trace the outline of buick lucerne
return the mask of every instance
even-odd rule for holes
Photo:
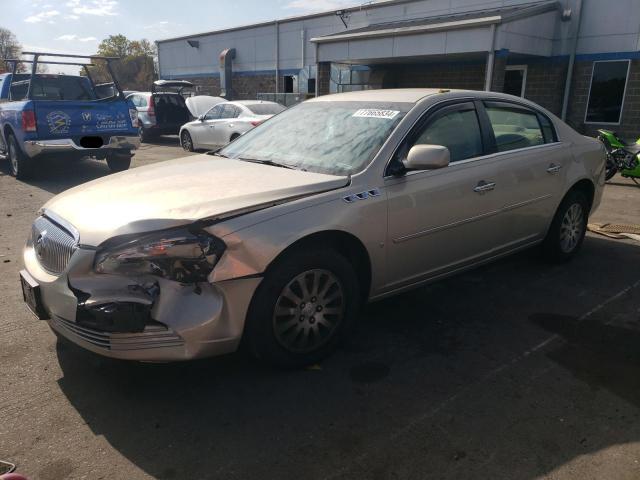
[[[548,111],[526,100],[499,93],[421,89],[405,89],[345,93],[316,98],[278,114],[217,152],[160,163],[104,177],[62,193],[46,203],[35,220],[25,251],[21,280],[26,303],[59,335],[95,353],[122,359],[168,362],[235,352],[242,340],[258,358],[280,366],[299,366],[316,362],[329,354],[352,329],[361,305],[442,278],[537,244],[550,259],[565,261],[577,253],[584,239],[588,217],[600,203],[604,184],[605,151],[599,141],[581,136]]]

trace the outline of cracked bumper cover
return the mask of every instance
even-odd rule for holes
[[[261,279],[257,278],[235,279],[215,284],[185,285],[159,278],[152,278],[159,289],[152,295],[140,289],[147,280],[93,273],[94,250],[80,248],[74,253],[64,274],[58,276],[52,275],[41,267],[32,246],[28,243],[23,252],[25,268],[40,286],[42,301],[50,317],[47,321],[55,332],[81,347],[104,356],[121,359],[154,362],[181,361],[230,353],[236,350],[239,345],[250,300]],[[101,305],[122,307],[118,314],[118,321],[107,327],[101,322],[87,322],[87,308],[95,308]],[[133,315],[148,315],[148,321],[141,325],[139,317],[127,319],[128,311]]]

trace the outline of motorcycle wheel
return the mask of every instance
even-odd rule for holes
[[[618,171],[618,169],[614,161],[609,158],[609,156],[608,155],[605,171],[605,181],[609,181]]]

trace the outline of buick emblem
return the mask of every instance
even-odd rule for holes
[[[34,246],[34,249],[36,254],[39,259],[42,259],[44,248],[44,240],[47,233],[46,229],[45,231],[41,232],[36,239]]]

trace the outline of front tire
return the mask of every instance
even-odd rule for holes
[[[183,131],[180,137],[182,147],[185,151],[192,152],[194,151],[194,147],[193,143],[192,138],[189,132],[185,130],[186,131]]]
[[[332,250],[318,249],[292,252],[270,269],[254,295],[247,318],[246,340],[254,356],[275,366],[287,368],[301,367],[319,362],[333,352],[353,329],[360,305],[359,285],[353,267],[343,256]]]
[[[106,161],[108,166],[112,173],[122,172],[129,169],[130,167],[132,156],[130,153],[111,153],[106,157]]]
[[[583,243],[586,234],[590,205],[584,193],[578,190],[572,190],[566,196],[558,208],[543,244],[543,248],[546,255],[551,261],[562,262],[567,261],[577,254]]]
[[[21,180],[27,179],[32,176],[33,172],[32,160],[24,154],[19,147],[14,134],[10,133],[8,136],[7,141],[8,156],[10,168],[10,172],[16,179]]]

